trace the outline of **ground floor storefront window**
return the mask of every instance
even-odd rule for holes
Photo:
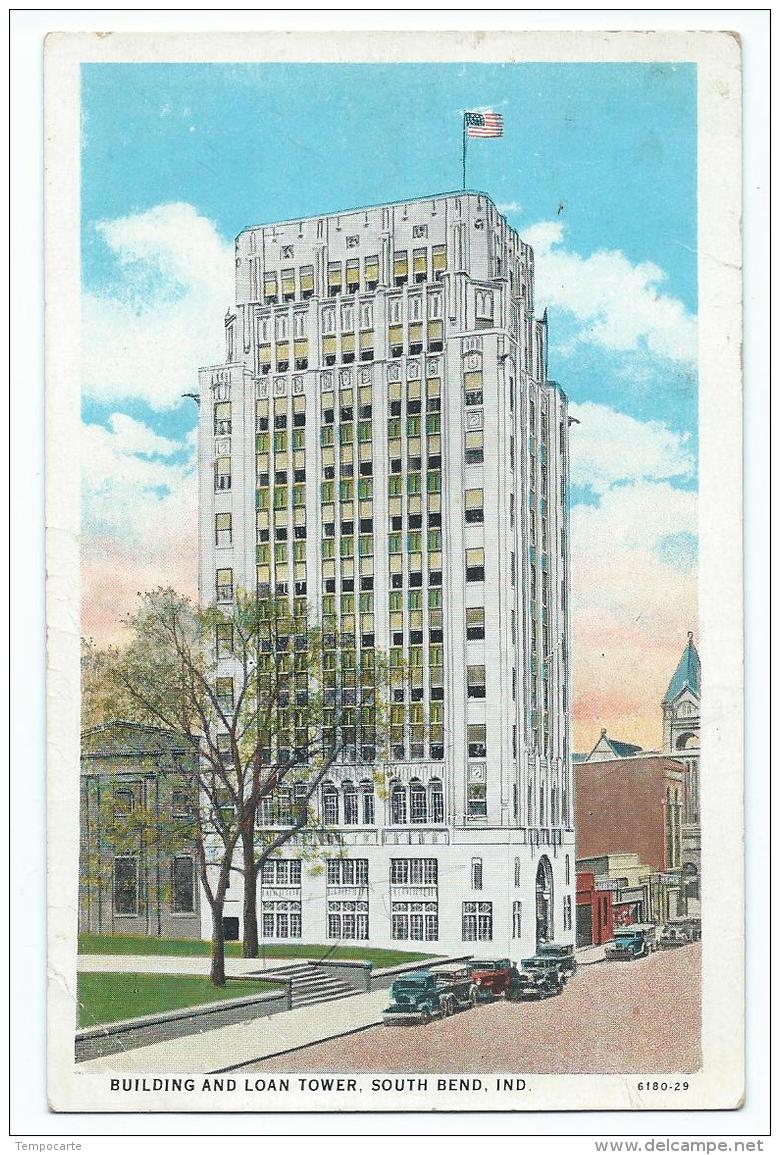
[[[492,941],[493,933],[493,915],[491,902],[464,902],[463,906],[462,921],[462,941]]]
[[[368,902],[342,901],[336,901],[328,900],[327,931],[329,939],[360,940],[365,940],[369,939]]]
[[[300,939],[302,935],[301,914],[301,903],[292,901],[262,901],[262,932],[264,938],[277,938],[284,939],[293,938]]]
[[[392,936],[393,940],[436,941],[438,937],[438,904],[434,902],[392,902]]]

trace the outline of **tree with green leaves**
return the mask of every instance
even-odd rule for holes
[[[258,955],[257,882],[264,863],[305,830],[313,835],[309,842],[317,845],[324,828],[318,804],[319,789],[332,767],[342,760],[371,767],[382,758],[387,727],[387,678],[384,658],[372,647],[357,647],[354,636],[327,631],[307,616],[305,600],[271,595],[260,597],[237,590],[231,603],[200,608],[173,589],[160,589],[141,595],[138,611],[126,620],[129,644],[90,657],[91,667],[99,669],[99,690],[89,692],[102,710],[117,716],[115,705],[135,720],[165,727],[190,741],[195,751],[197,808],[191,823],[203,890],[212,912],[212,983],[225,984],[223,912],[231,871],[242,873],[244,886],[244,954],[250,958]]]

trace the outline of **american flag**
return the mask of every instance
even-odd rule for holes
[[[469,138],[492,138],[501,137],[503,133],[503,119],[501,114],[497,114],[491,111],[479,112],[467,110],[464,114],[464,122],[466,126],[466,133]]]

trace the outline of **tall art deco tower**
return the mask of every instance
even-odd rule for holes
[[[225,317],[226,362],[200,372],[200,594],[203,602],[230,600],[237,587],[285,592],[361,648],[376,647],[408,672],[391,687],[390,762],[377,768],[385,787],[377,790],[358,748],[321,787],[323,821],[340,834],[344,850],[323,872],[299,860],[294,842],[265,872],[259,900],[264,939],[300,938],[304,942],[358,940],[383,947],[424,943],[431,953],[528,956],[542,940],[573,942],[574,813],[570,750],[570,695],[567,399],[547,375],[547,325],[534,317],[534,255],[483,193],[464,192],[245,229],[235,241],[236,309]],[[227,914],[240,918],[240,895],[232,891]]]

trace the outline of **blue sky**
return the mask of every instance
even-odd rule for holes
[[[85,65],[82,69],[82,239],[85,322],[84,418],[96,459],[125,480],[108,487],[128,511],[148,498],[190,487],[195,408],[179,395],[194,386],[197,364],[220,360],[221,318],[231,303],[227,272],[233,236],[246,225],[449,191],[461,181],[461,113],[464,108],[491,108],[504,114],[503,139],[469,142],[468,186],[486,191],[536,249],[538,303],[550,306],[550,374],[563,384],[580,419],[573,496],[591,535],[614,536],[641,486],[656,488],[646,499],[668,511],[644,549],[672,583],[691,579],[696,550],[691,500],[696,479],[696,67],[683,64],[449,64],[441,65],[179,65]],[[113,517],[106,482],[86,480],[85,537],[127,543],[128,526]],[[616,626],[615,596],[605,602],[605,620]],[[583,514],[604,514],[597,526]]]

